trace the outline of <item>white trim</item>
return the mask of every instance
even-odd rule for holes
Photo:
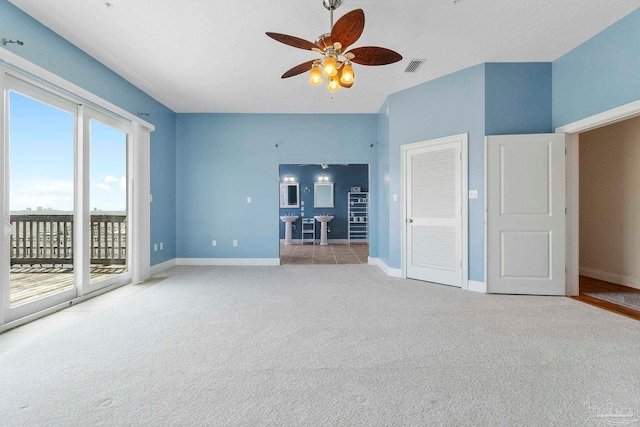
[[[383,272],[389,276],[399,278],[403,278],[402,273],[403,273],[401,269],[393,268],[389,267],[385,262],[378,258],[368,257],[368,264],[371,265],[378,266]]]
[[[0,59],[5,63],[4,67],[9,70],[13,69],[28,74],[33,78],[55,86],[71,94],[102,108],[109,110],[131,121],[147,128],[151,131],[155,131],[155,126],[137,116],[72,83],[41,67],[9,51],[4,48],[0,48]]]
[[[132,214],[131,225],[131,245],[131,260],[132,282],[137,283],[142,282],[150,277],[150,202],[151,198],[150,191],[150,134],[148,129],[138,123],[134,123],[131,136],[132,155],[129,178],[129,183],[131,190],[131,206],[130,210]]]
[[[585,276],[604,281],[633,288],[640,289],[640,279],[628,276],[625,276],[616,274],[583,267],[579,267],[579,274]]]
[[[10,239],[4,235],[10,230],[6,230],[7,223],[10,223],[9,191],[7,183],[9,182],[9,167],[7,167],[9,156],[9,147],[7,143],[9,139],[9,127],[6,122],[6,117],[5,113],[9,101],[8,96],[8,92],[5,88],[6,84],[6,74],[0,72],[0,177],[0,216],[2,232],[0,244],[0,325],[5,323],[5,316],[8,312],[10,307],[10,256],[11,252],[10,247]]]
[[[280,265],[280,258],[176,258],[176,265],[197,266],[276,266]]]
[[[638,100],[560,127],[555,130],[559,133],[568,133],[570,137],[567,148],[566,164],[567,174],[566,184],[567,192],[567,228],[568,232],[566,241],[567,257],[567,296],[578,295],[579,291],[579,276],[580,272],[579,261],[579,133],[599,128],[628,119],[640,116],[640,100]]]
[[[401,199],[400,203],[401,211],[401,277],[406,279],[406,266],[407,262],[406,255],[406,193],[407,189],[406,176],[406,155],[408,150],[417,148],[428,147],[455,142],[460,142],[462,162],[461,166],[462,182],[461,194],[462,200],[462,213],[461,217],[462,225],[462,268],[461,289],[469,290],[469,278],[468,280],[469,269],[468,240],[469,236],[468,227],[469,227],[468,198],[468,133],[462,133],[445,137],[401,145]]]
[[[556,129],[556,133],[566,133],[570,134],[589,131],[595,129],[622,121],[639,116],[640,116],[640,100],[638,100],[612,109],[577,121],[560,127]]]
[[[469,280],[468,283],[468,290],[470,291],[482,293],[487,293],[487,288],[486,283],[477,281]]]
[[[176,258],[154,265],[150,267],[150,275],[153,276],[173,267],[177,265],[177,260]]]
[[[565,240],[566,250],[566,296],[579,296],[579,274],[578,270],[579,262],[579,168],[579,133],[568,134],[566,149],[567,150],[566,163],[566,205],[567,209],[566,224],[566,236]]]

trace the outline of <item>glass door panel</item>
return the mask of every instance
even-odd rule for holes
[[[74,223],[74,161],[76,114],[11,90],[9,94],[8,125],[8,199],[12,234],[9,238],[10,269],[9,278],[9,308],[11,309],[61,294],[75,296],[73,227]],[[60,99],[58,104],[65,105],[67,101]]]
[[[127,154],[128,150],[128,132],[112,127],[97,120],[90,119],[90,241],[91,253],[90,284],[106,281],[124,273],[128,272],[128,238],[129,234]]]

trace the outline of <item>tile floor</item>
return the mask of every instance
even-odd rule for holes
[[[301,244],[285,245],[280,243],[280,256],[281,264],[368,264],[369,247],[368,244],[332,244],[324,246],[309,244]]]

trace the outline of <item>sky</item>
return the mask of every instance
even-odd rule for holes
[[[73,211],[74,195],[74,115],[12,91],[10,95],[9,107],[10,211],[20,211],[29,208],[35,210],[39,207],[65,211]],[[125,211],[127,202],[126,189],[126,156],[127,134],[92,119],[91,123],[90,164],[90,208],[105,211]]]

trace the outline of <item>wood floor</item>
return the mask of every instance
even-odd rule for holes
[[[571,298],[610,311],[632,318],[636,320],[640,320],[640,311],[635,310],[606,301],[600,300],[584,294],[589,293],[610,293],[625,292],[640,293],[640,290],[595,279],[584,276],[580,276],[580,281],[579,285],[580,289],[580,295]]]
[[[73,289],[74,285],[74,274],[72,268],[48,266],[46,267],[21,267],[13,266],[10,271],[10,301],[12,307],[26,303],[51,295],[68,290]],[[92,266],[90,273],[90,282],[94,283],[109,278],[126,271],[126,267],[120,266]]]
[[[282,265],[287,264],[368,264],[369,247],[368,244],[332,244],[324,246],[309,244],[300,244],[288,245],[280,244],[280,260]]]

